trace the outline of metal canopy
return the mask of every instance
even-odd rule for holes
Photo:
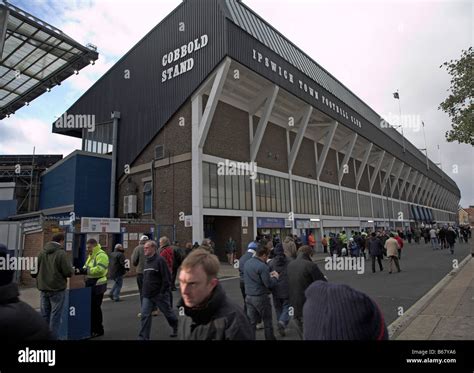
[[[0,0],[0,120],[13,113],[39,96],[91,63],[98,59],[96,47],[91,45],[83,46],[75,41],[58,29],[44,22],[30,14],[4,1]]]

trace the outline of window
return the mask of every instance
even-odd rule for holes
[[[152,210],[152,183],[147,181],[144,185],[143,192],[143,214],[150,214]]]

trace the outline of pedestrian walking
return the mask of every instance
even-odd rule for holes
[[[228,262],[230,265],[234,265],[235,256],[236,250],[236,241],[231,238],[233,237],[230,236],[225,245],[225,249],[228,260]]]
[[[289,297],[290,305],[293,309],[293,319],[297,329],[300,339],[303,339],[303,320],[302,318],[303,306],[306,300],[305,296],[305,292],[311,283],[318,280],[327,281],[326,278],[320,270],[317,264],[312,261],[313,252],[309,246],[305,245],[299,249],[297,258],[289,263],[287,269],[289,288]]]
[[[285,255],[290,258],[295,259],[297,255],[297,247],[293,237],[289,236],[287,236],[284,241],[283,243],[283,247]]]
[[[323,235],[322,241],[321,241],[323,249],[324,254],[325,253],[328,253],[328,241],[326,235]]]
[[[404,246],[404,242],[402,238],[401,238],[399,234],[394,234],[394,238],[396,239],[399,246],[397,250],[398,250],[398,259],[401,260],[401,256],[402,250]]]
[[[172,276],[174,264],[174,254],[172,246],[171,248],[169,237],[164,236],[159,239],[159,245],[158,254],[165,259],[165,261],[167,264],[170,276]],[[173,306],[173,300],[172,289],[175,284],[171,284],[169,288],[168,287],[171,308]],[[171,283],[171,278],[170,281]]]
[[[36,279],[37,287],[40,292],[40,310],[43,318],[49,327],[55,338],[58,337],[62,313],[63,313],[67,284],[67,280],[75,273],[64,249],[64,234],[58,233],[53,236],[51,241],[46,244],[37,259],[37,267],[34,273],[30,274]]]
[[[281,337],[286,336],[285,330],[289,323],[290,318],[289,313],[289,287],[287,269],[288,265],[292,259],[288,258],[285,254],[282,244],[277,244],[274,250],[275,257],[269,262],[269,267],[271,272],[275,271],[279,274],[277,283],[272,290],[273,302],[277,319],[277,325],[278,331]]]
[[[20,295],[18,285],[13,282],[15,270],[2,269],[0,272],[0,339],[8,344],[11,343],[23,343],[31,341],[45,341],[55,339],[55,337],[50,329],[50,321],[45,321],[45,319],[28,304],[20,300]],[[0,260],[6,262],[10,258],[14,256],[13,250],[8,250],[4,244],[0,244]]]
[[[316,242],[313,232],[311,231],[308,237],[308,244],[312,249],[313,251],[315,248]]]
[[[246,316],[247,314],[246,297],[245,287],[244,276],[244,270],[246,262],[251,258],[255,256],[257,248],[257,244],[255,241],[251,241],[248,246],[247,251],[239,260],[239,271],[240,287],[244,302],[244,312]]]
[[[394,238],[394,234],[390,233],[389,239],[386,241],[384,246],[387,251],[387,255],[390,261],[389,266],[389,274],[393,273],[392,272],[392,266],[394,262],[398,272],[401,272],[398,255],[399,244],[397,240]]]
[[[432,246],[433,250],[437,250],[438,248],[438,239],[436,230],[433,226],[430,231],[430,239]]]
[[[143,294],[142,296],[143,278],[143,271],[145,260],[144,248],[144,244],[149,240],[148,236],[144,235],[140,237],[139,245],[134,248],[131,259],[132,265],[136,267],[136,279],[138,287],[140,298],[140,305],[142,304]],[[141,313],[138,313],[137,317],[141,317]]]
[[[383,245],[381,240],[377,237],[375,232],[372,232],[370,238],[368,242],[368,247],[369,253],[372,259],[372,272],[374,273],[376,272],[375,267],[375,262],[377,259],[380,270],[381,271],[383,271],[382,258],[383,260],[383,253],[384,245]]]
[[[109,296],[112,301],[119,302],[120,300],[120,294],[123,284],[123,279],[127,271],[130,270],[126,266],[126,260],[123,247],[121,244],[117,244],[113,250],[115,251],[110,254],[109,263],[109,278],[113,280],[114,284],[109,294]]]
[[[85,274],[85,286],[91,288],[91,336],[95,337],[104,335],[103,318],[101,307],[104,294],[107,288],[107,275],[109,264],[109,258],[106,252],[101,247],[96,240],[91,238],[86,243],[88,257],[84,266],[80,271],[81,274]]]
[[[177,291],[176,284],[176,280],[178,271],[181,264],[185,257],[185,253],[184,249],[179,246],[179,242],[175,241],[172,246],[173,258],[172,274],[171,279],[171,291]]]
[[[219,261],[217,257],[205,250],[197,249],[190,254],[182,263],[179,278],[182,297],[178,304],[179,308],[183,307],[185,316],[179,318],[179,340],[253,340],[255,333],[242,309],[228,298],[217,277],[219,270]]]
[[[303,310],[304,330],[304,340],[348,340],[353,341],[388,340],[389,336],[383,314],[377,304],[365,294],[352,288],[347,285],[316,281],[308,287],[305,293],[306,299]]]
[[[451,226],[447,229],[446,233],[446,237],[445,238],[450,250],[451,254],[454,254],[454,248],[456,240],[456,235],[454,230]]]
[[[146,258],[144,266],[143,289],[143,297],[141,313],[141,326],[139,336],[139,340],[149,340],[152,326],[152,312],[157,307],[163,314],[172,330],[170,337],[177,337],[178,319],[172,310],[169,297],[171,284],[171,274],[168,266],[164,258],[157,253],[158,245],[154,240],[148,240],[144,246],[144,251]]]
[[[255,335],[257,324],[261,318],[264,324],[265,340],[275,340],[272,319],[272,310],[269,295],[272,288],[276,285],[279,275],[274,270],[272,273],[266,263],[271,250],[272,242],[265,240],[261,240],[258,246],[255,257],[250,258],[246,263],[244,269],[244,278],[246,297],[247,313],[254,335]]]

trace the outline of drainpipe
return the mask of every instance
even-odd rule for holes
[[[118,151],[117,153],[118,135],[118,122],[120,118],[120,112],[114,110],[111,114],[111,119],[113,119],[113,147],[112,156],[111,175],[110,198],[110,208],[109,217],[114,219],[115,215],[115,208],[116,176],[116,171],[117,157]]]

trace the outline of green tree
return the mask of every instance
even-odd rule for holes
[[[444,65],[451,77],[450,95],[442,104],[438,107],[448,114],[452,121],[452,130],[446,131],[446,138],[448,142],[458,141],[460,143],[466,143],[474,146],[474,106],[473,102],[474,94],[474,51],[472,47],[463,51],[459,60],[453,60],[443,63],[440,67],[442,69]]]

